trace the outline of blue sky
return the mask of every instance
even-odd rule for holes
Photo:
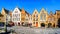
[[[47,9],[48,14],[51,10],[54,14],[56,11],[56,10],[60,10],[60,0],[0,0],[0,13],[3,7],[9,10],[10,10],[14,11],[12,10],[17,6],[22,9],[23,7],[25,11],[26,10],[28,13],[32,14],[34,11],[34,9],[37,9],[39,13],[40,11],[43,7],[46,11]]]

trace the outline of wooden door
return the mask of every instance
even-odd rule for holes
[[[36,27],[38,27],[38,22],[36,22]]]

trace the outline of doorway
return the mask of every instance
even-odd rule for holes
[[[58,20],[58,26],[60,29],[60,17]]]
[[[48,28],[49,28],[53,25],[51,23],[48,23]]]
[[[45,27],[45,23],[41,23],[41,27]]]
[[[54,22],[53,27],[55,27],[55,23]]]
[[[20,26],[20,23],[18,21],[18,26]]]

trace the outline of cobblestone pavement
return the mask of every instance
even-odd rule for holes
[[[25,27],[19,26],[13,26],[15,27],[10,27],[6,28],[9,30],[10,29],[14,29],[17,34],[60,34],[60,28],[35,28]]]

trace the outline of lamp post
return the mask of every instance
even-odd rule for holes
[[[6,15],[6,17],[5,28],[5,32],[7,32],[7,21],[8,19]]]

